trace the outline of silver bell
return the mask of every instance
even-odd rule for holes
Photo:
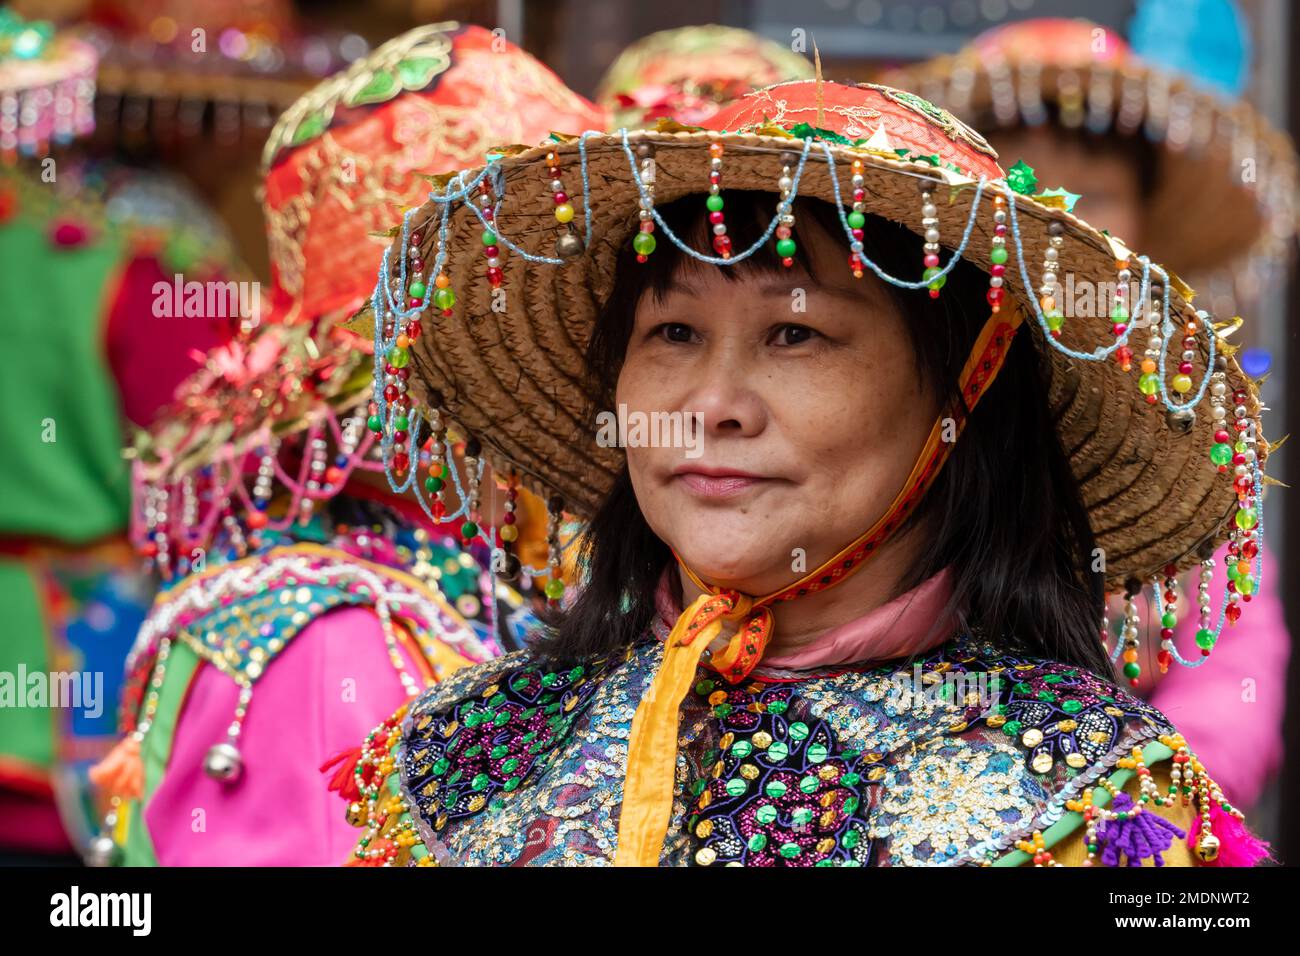
[[[111,836],[106,833],[100,833],[91,839],[83,854],[84,861],[87,866],[99,868],[114,866],[119,862],[121,851]]]
[[[227,783],[233,782],[239,778],[242,772],[242,758],[237,748],[229,742],[222,742],[211,747],[205,756],[204,769],[208,776],[218,781]]]
[[[559,257],[567,259],[580,255],[584,249],[583,241],[574,233],[568,232],[558,238],[556,242],[556,252]]]

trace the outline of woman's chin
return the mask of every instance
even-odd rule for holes
[[[790,560],[782,556],[787,553],[772,551],[772,541],[759,541],[752,548],[739,541],[732,547],[725,536],[719,535],[711,540],[689,543],[675,550],[682,560],[695,574],[708,583],[739,590],[745,593],[754,594],[763,589],[774,590],[791,581],[794,573],[789,570]]]

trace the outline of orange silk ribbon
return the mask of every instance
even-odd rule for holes
[[[740,624],[724,649],[710,656],[707,664],[733,685],[744,679],[759,662],[775,628],[770,605],[831,588],[865,564],[910,514],[934,480],[955,443],[956,433],[945,440],[945,418],[937,418],[907,480],[887,510],[868,530],[830,559],[786,588],[757,599],[733,590],[708,585],[678,558],[682,570],[703,593],[682,611],[666,640],[661,664],[638,706],[631,726],[615,866],[657,866],[670,821],[675,781],[680,706],[690,688],[703,655],[722,630],[724,620]],[[1014,306],[991,315],[972,348],[959,381],[967,409],[972,409],[997,374],[1024,313]],[[957,435],[964,428],[965,415],[958,415],[953,422]]]

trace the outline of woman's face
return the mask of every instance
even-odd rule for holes
[[[938,400],[922,385],[904,321],[879,279],[853,279],[841,244],[811,223],[796,233],[811,257],[816,283],[798,265],[777,275],[753,269],[730,282],[719,267],[690,264],[660,301],[647,292],[638,307],[616,390],[616,402],[626,406],[629,425],[636,413],[681,413],[681,440],[664,447],[626,447],[630,476],[640,506],[652,530],[707,582],[753,594],[773,592],[815,568],[876,522],[901,489],[938,414]]]

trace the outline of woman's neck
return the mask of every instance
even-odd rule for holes
[[[917,563],[926,536],[914,525],[880,547],[866,564],[833,587],[772,606],[775,625],[772,639],[765,653],[769,656],[783,656],[795,653],[815,643],[822,635],[887,603],[903,591],[904,574]],[[684,608],[703,593],[679,566],[677,570]],[[721,648],[734,631],[738,622],[724,622],[723,630],[716,642],[715,650]]]

